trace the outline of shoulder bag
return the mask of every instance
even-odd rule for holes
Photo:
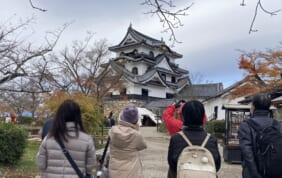
[[[79,177],[80,178],[91,178],[91,175],[87,174],[86,173],[85,177],[79,169],[77,165],[72,158],[65,146],[59,136],[57,140],[56,138],[56,140],[59,144],[64,154],[68,160],[71,165],[72,166]]]
[[[107,150],[110,142],[110,137],[108,136],[107,140],[103,153],[102,157],[99,161],[99,165],[100,164],[97,171],[96,177],[99,178],[108,178],[108,168],[107,166],[109,165],[105,166],[104,162],[107,154]]]

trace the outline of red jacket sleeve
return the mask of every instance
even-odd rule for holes
[[[174,117],[175,107],[174,105],[169,105],[164,111],[162,117],[166,127],[170,135],[173,135],[178,132],[182,130],[182,120],[178,119],[177,119]]]

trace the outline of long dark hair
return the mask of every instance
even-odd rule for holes
[[[65,100],[59,107],[56,113],[53,123],[53,125],[49,133],[48,137],[50,137],[54,136],[56,140],[59,137],[68,142],[67,137],[72,137],[67,133],[66,122],[74,122],[75,126],[76,137],[78,137],[79,131],[81,131],[85,132],[85,130],[82,124],[81,113],[80,108],[78,104],[72,100]]]

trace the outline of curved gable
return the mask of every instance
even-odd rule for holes
[[[160,72],[155,72],[154,75],[153,74],[150,78],[146,78],[148,79],[146,80],[142,83],[146,83],[152,81],[159,81],[163,86],[168,87],[170,87],[166,84],[165,80],[164,82],[159,73]]]
[[[175,72],[168,62],[168,61],[167,57],[163,56],[158,62],[156,65],[156,67],[163,68],[168,70],[174,73]]]
[[[135,40],[134,38],[130,33],[127,33],[125,37],[120,44],[122,46],[132,44],[138,43],[137,42],[136,38]]]

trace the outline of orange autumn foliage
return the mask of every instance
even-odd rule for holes
[[[239,68],[245,71],[246,80],[244,85],[239,85],[231,92],[233,97],[247,96],[248,95],[255,94],[261,92],[265,92],[282,85],[281,75],[282,69],[282,50],[269,50],[265,52],[256,52],[256,51],[248,53],[243,53],[240,58],[239,64]]]

